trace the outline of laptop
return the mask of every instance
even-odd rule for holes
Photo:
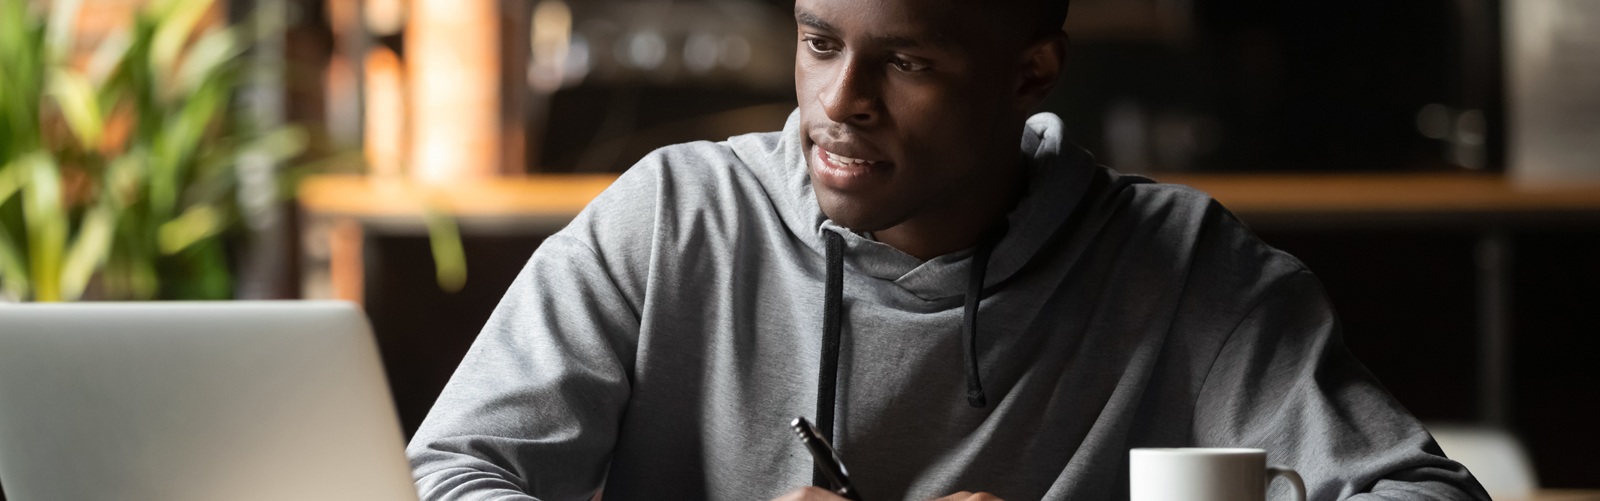
[[[375,344],[362,312],[352,304],[335,302],[169,302],[0,305],[0,485],[9,501],[364,500],[416,500],[403,441]]]

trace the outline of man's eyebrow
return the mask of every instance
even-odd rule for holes
[[[821,30],[833,32],[836,31],[834,27],[819,17],[807,11],[797,10],[795,15],[797,23]]]
[[[948,48],[952,43],[949,39],[941,34],[936,33],[927,37],[913,37],[894,35],[874,35],[869,37],[873,42],[887,47],[896,49],[913,48],[929,46],[937,48]],[[837,32],[836,28],[813,13],[797,9],[795,16],[797,22],[802,25],[829,32]]]

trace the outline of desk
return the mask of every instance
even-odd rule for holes
[[[1600,185],[1555,188],[1523,188],[1498,175],[1453,173],[1357,173],[1353,174],[1173,174],[1157,176],[1160,181],[1189,185],[1212,195],[1256,230],[1355,228],[1460,228],[1479,232],[1479,350],[1487,368],[1480,377],[1482,418],[1489,423],[1504,424],[1508,413],[1509,387],[1511,229],[1575,225],[1600,228]],[[380,179],[351,176],[320,176],[309,179],[300,187],[300,201],[306,216],[305,297],[361,300],[363,285],[362,242],[366,231],[423,233],[423,215],[430,208],[455,216],[463,234],[504,232],[551,233],[562,227],[617,177],[610,174],[552,175],[491,179],[425,186],[398,179]]]

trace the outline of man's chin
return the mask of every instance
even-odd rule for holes
[[[883,217],[888,213],[876,204],[835,193],[825,188],[816,188],[818,204],[824,215],[835,224],[855,232],[874,232],[893,227],[896,223],[893,218]]]

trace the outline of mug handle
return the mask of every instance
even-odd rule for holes
[[[1268,481],[1269,485],[1273,477],[1280,477],[1284,478],[1290,482],[1297,496],[1298,501],[1306,501],[1307,497],[1306,489],[1302,479],[1294,470],[1286,468],[1268,468],[1267,471],[1269,477]]]

